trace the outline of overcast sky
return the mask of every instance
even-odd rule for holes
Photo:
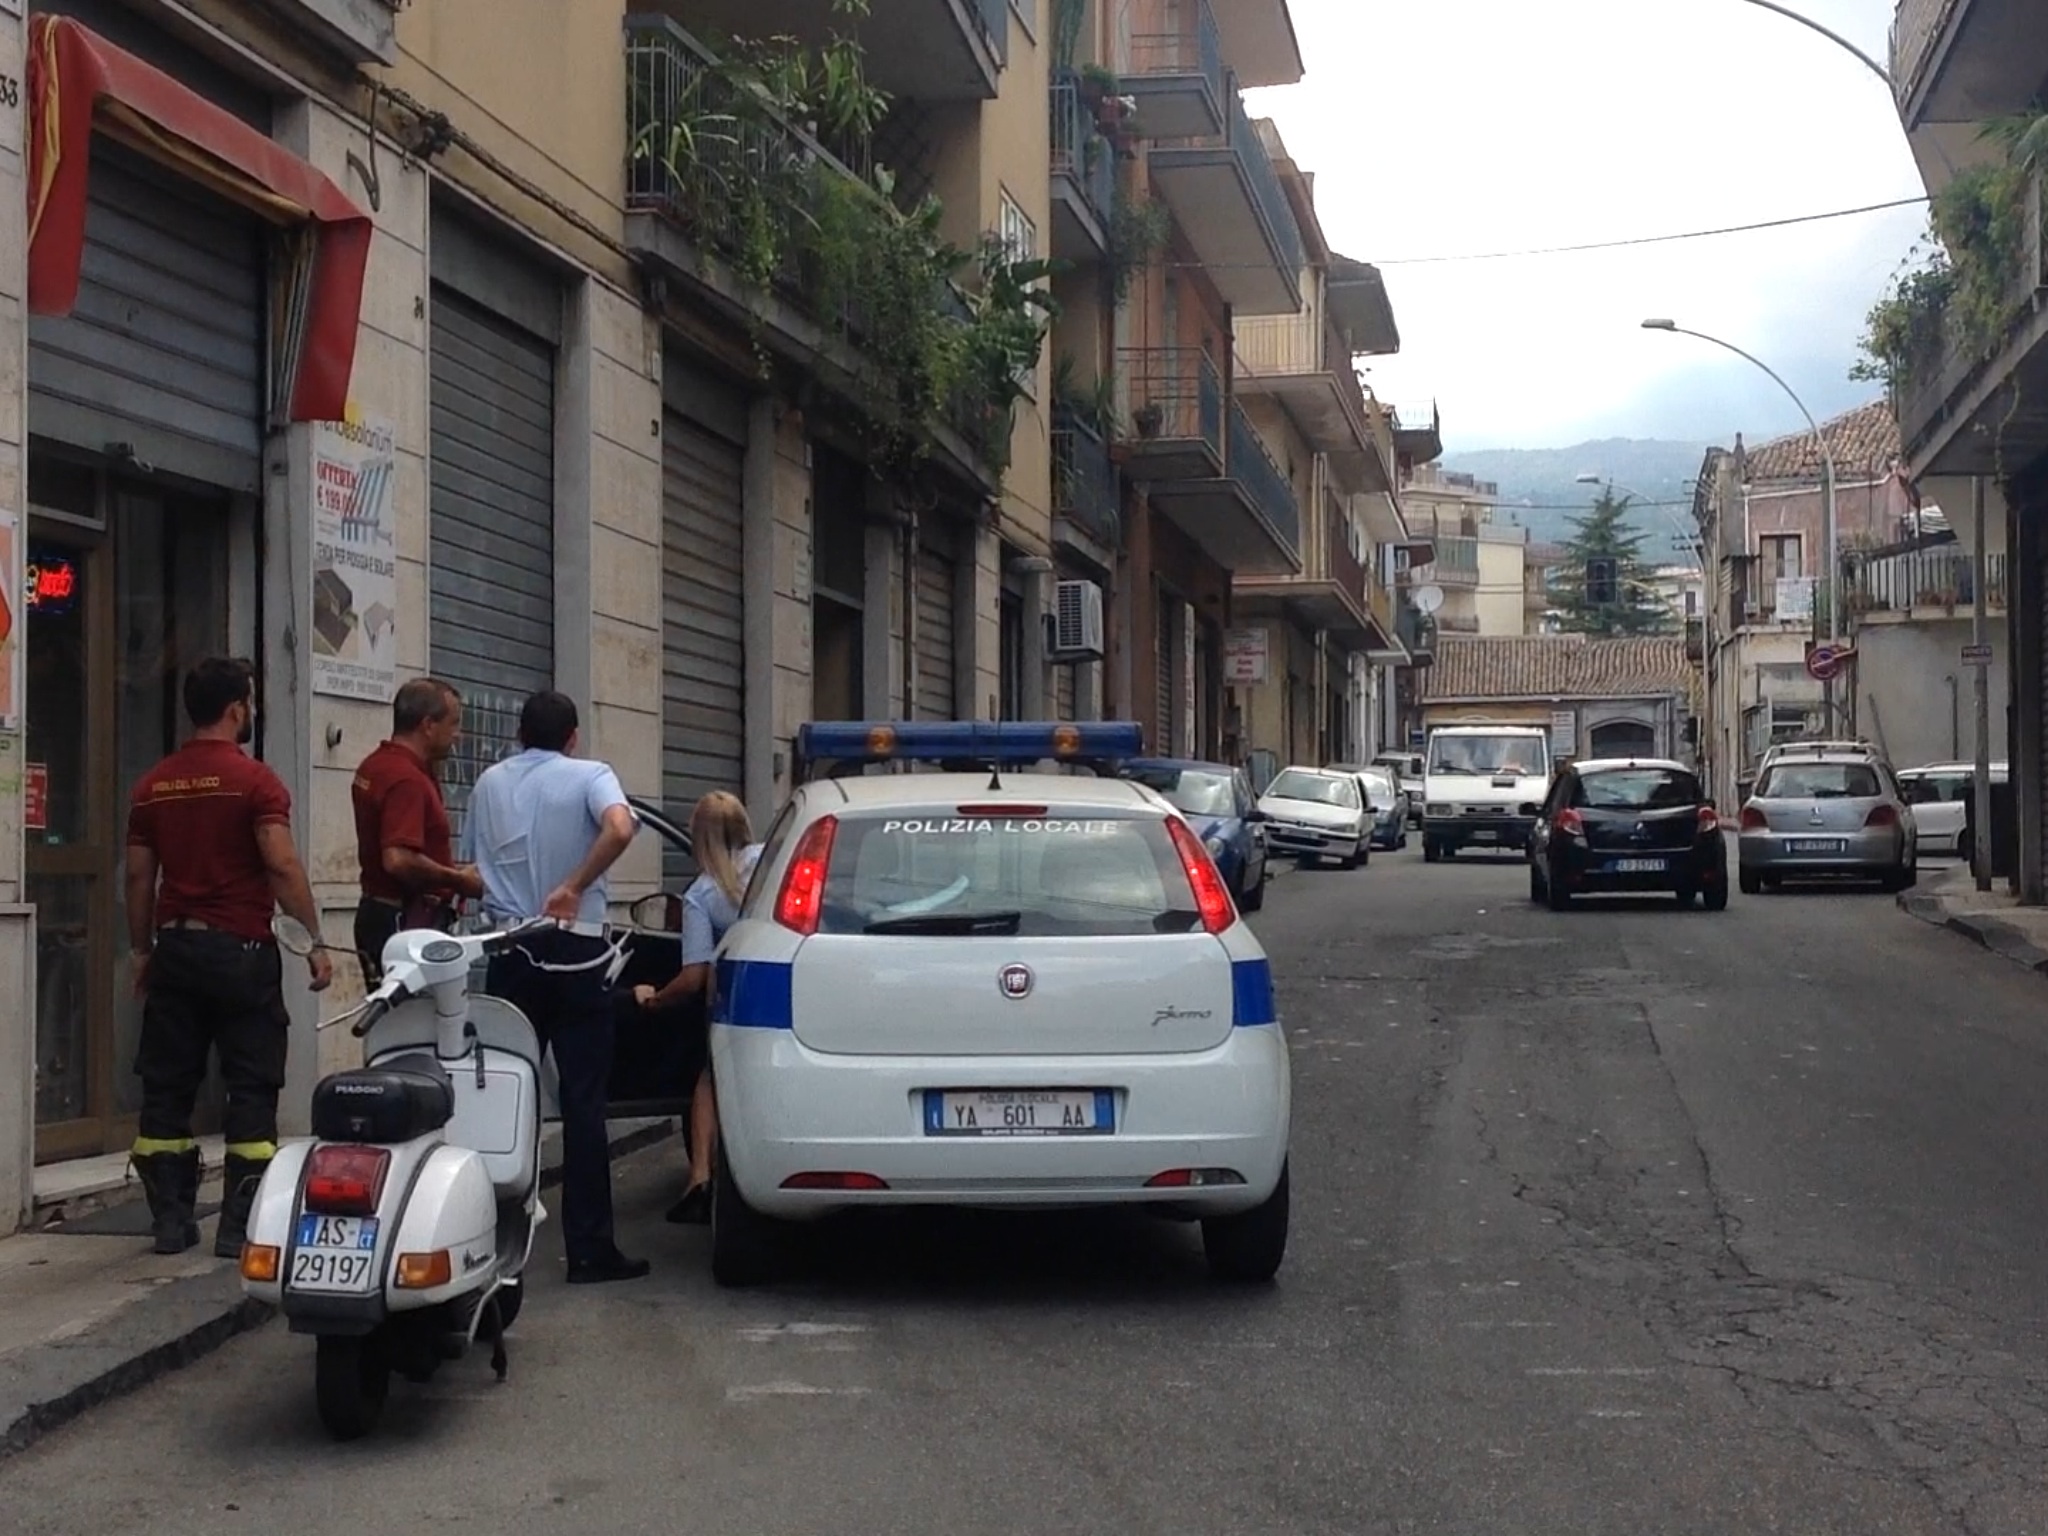
[[[1922,208],[1632,250],[1496,261],[1395,265],[1397,259],[1552,246],[1701,229],[1878,203],[1923,192],[1885,87],[1852,57],[1803,27],[1740,0],[1291,0],[1309,77],[1297,87],[1252,93],[1253,112],[1275,118],[1295,160],[1314,175],[1321,221],[1338,251],[1382,264],[1404,343],[1399,357],[1373,359],[1369,379],[1383,400],[1440,402],[1447,448],[1552,447],[1609,435],[1728,442],[1739,429],[1753,443],[1802,425],[1795,408],[1760,372],[1702,341],[1640,330],[1644,316],[1664,316],[1740,345],[1773,365],[1822,419],[1873,398],[1877,387],[1848,381],[1864,316],[1927,222]],[[1796,5],[1886,63],[1891,0],[1793,0]]]

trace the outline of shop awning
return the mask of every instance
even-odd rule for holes
[[[68,18],[38,15],[29,20],[27,157],[28,305],[31,314],[66,316],[76,304],[85,236],[91,136],[97,130],[255,213],[281,231],[306,237],[283,242],[292,255],[272,300],[281,384],[274,408],[290,422],[344,419],[372,233],[372,220],[320,171],[173,78]]]

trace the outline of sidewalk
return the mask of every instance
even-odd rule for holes
[[[1995,881],[1993,891],[1979,892],[1968,870],[1959,869],[1948,876],[1900,894],[1896,901],[1906,912],[1936,926],[1945,927],[2018,964],[2048,977],[2048,908],[2021,907],[2005,889],[2003,880]]]
[[[211,1257],[213,1221],[204,1222],[202,1246],[176,1258],[150,1254],[146,1212],[132,1183],[125,1190],[138,1198],[121,1201],[99,1173],[71,1178],[78,1197],[38,1208],[40,1229],[0,1241],[0,1459],[17,1452],[82,1413],[202,1357],[237,1335],[270,1320],[271,1309],[243,1297],[234,1264]],[[611,1141],[615,1158],[661,1142],[679,1131],[676,1119],[614,1122]],[[559,1128],[550,1125],[543,1142],[543,1189],[560,1179]],[[218,1204],[218,1176],[202,1194],[201,1212],[212,1214]]]

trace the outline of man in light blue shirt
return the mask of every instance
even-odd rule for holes
[[[607,871],[631,842],[639,824],[611,767],[575,756],[579,721],[574,702],[556,691],[532,694],[522,709],[519,732],[522,751],[481,773],[473,789],[463,832],[463,860],[476,866],[484,889],[483,910],[494,927],[545,916],[559,920],[559,930],[537,932],[491,960],[486,990],[520,1008],[555,1057],[563,1129],[563,1228],[570,1283],[595,1283],[644,1277],[650,1265],[624,1256],[615,1245],[606,1105],[614,1052],[615,1018],[606,963]]]

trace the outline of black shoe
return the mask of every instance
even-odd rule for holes
[[[247,1226],[261,1179],[269,1164],[269,1159],[250,1159],[230,1154],[225,1159],[223,1174],[223,1200],[214,1249],[215,1257],[239,1261],[246,1238]]]
[[[598,1284],[633,1280],[645,1277],[652,1271],[649,1261],[632,1259],[616,1252],[607,1258],[584,1263],[572,1263],[568,1268],[567,1281],[571,1284]]]
[[[195,1218],[196,1198],[200,1175],[200,1155],[196,1147],[181,1151],[152,1153],[144,1156],[131,1156],[131,1163],[141,1183],[151,1214],[155,1254],[177,1255],[197,1245],[200,1236]]]
[[[669,1224],[702,1226],[709,1224],[711,1212],[710,1183],[709,1179],[688,1187],[680,1200],[668,1209],[664,1217]]]

